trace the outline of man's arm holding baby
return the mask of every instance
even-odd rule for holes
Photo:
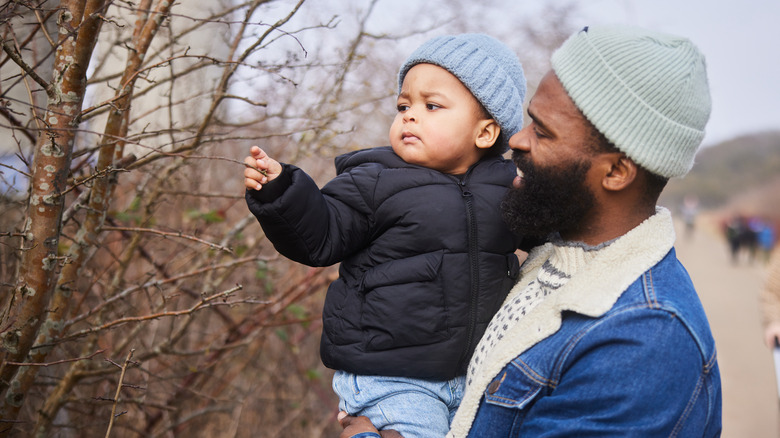
[[[342,411],[337,418],[343,429],[344,429],[338,438],[374,438],[378,437],[385,438],[403,438],[403,436],[395,430],[384,430],[380,432],[376,429],[368,418],[363,416],[357,417],[350,416]]]

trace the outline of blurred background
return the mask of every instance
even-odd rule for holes
[[[0,436],[136,436],[337,437],[336,400],[330,388],[331,372],[319,362],[320,313],[325,290],[336,268],[307,268],[278,256],[244,205],[241,161],[252,144],[260,145],[279,160],[300,165],[322,185],[334,176],[333,157],[346,151],[388,144],[387,131],[394,115],[398,67],[419,44],[436,35],[467,32],[488,33],[512,46],[525,66],[531,97],[553,50],[572,32],[597,23],[628,23],[689,37],[706,55],[714,108],[704,143],[690,175],[670,182],[661,200],[677,219],[679,256],[690,272],[711,321],[719,352],[724,394],[724,437],[778,437],[779,405],[771,351],[763,346],[758,295],[780,223],[780,67],[775,46],[780,39],[780,3],[761,0],[734,2],[613,0],[512,2],[507,0],[466,1],[358,0],[334,2],[321,0],[192,0],[185,2],[97,0],[100,28],[91,37],[83,25],[74,50],[87,50],[83,88],[74,88],[76,109],[63,107],[46,86],[59,83],[71,55],[56,52],[64,24],[56,22],[65,2],[48,0],[0,5],[0,23],[4,28],[4,49],[0,61],[0,237],[0,328],[5,342],[22,315],[34,315],[38,322],[19,331],[32,340],[28,353],[4,357],[0,389],[4,397]],[[60,204],[49,210],[35,208],[39,186],[29,184],[41,159],[34,151],[62,141],[65,159],[58,162]],[[35,270],[29,255],[47,242],[28,232],[48,220],[56,236],[57,270]],[[47,288],[41,301],[18,300],[20,287],[36,281]]]

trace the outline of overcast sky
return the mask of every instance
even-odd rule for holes
[[[475,30],[495,35],[511,27],[511,21],[525,18],[533,20],[541,15],[546,4],[568,5],[575,4],[579,13],[572,16],[572,23],[580,27],[600,23],[615,23],[632,24],[689,37],[706,55],[713,105],[713,109],[704,144],[709,145],[741,135],[759,131],[780,130],[780,56],[778,49],[780,38],[780,0],[521,0],[493,0],[484,17],[474,17]],[[404,11],[404,3],[418,6],[417,0],[383,0],[380,4],[384,14]],[[384,20],[395,29],[402,28],[409,23],[395,23],[385,16]],[[506,7],[494,7],[495,3],[505,3]],[[441,9],[442,4],[432,1]]]

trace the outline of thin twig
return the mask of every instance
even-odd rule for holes
[[[118,403],[123,380],[128,366],[131,362],[131,359],[135,350],[131,349],[126,358],[121,369],[120,377],[119,378],[112,407],[111,416],[105,437],[108,438],[110,434],[116,414],[116,410]]]
[[[79,315],[68,321],[65,325],[67,327],[71,326],[102,310],[106,306],[111,305],[116,302],[124,299],[136,292],[149,287],[158,288],[164,285],[174,283],[185,279],[194,277],[210,270],[223,269],[228,269],[250,262],[259,260],[256,256],[248,256],[240,259],[232,260],[223,264],[203,267],[198,269],[168,278],[162,279],[156,279],[137,285],[132,286],[120,292],[100,303],[90,308],[86,313]],[[267,262],[273,259],[260,259]]]
[[[238,285],[225,291],[219,292],[203,298],[190,308],[177,311],[165,311],[148,315],[132,317],[125,317],[117,319],[99,326],[86,329],[74,333],[61,340],[73,339],[93,333],[101,331],[117,326],[133,322],[139,322],[158,319],[165,317],[174,317],[191,314],[203,308],[206,308],[220,304],[213,302],[219,298],[226,300],[233,292],[243,289],[242,285]],[[225,301],[221,304],[230,305],[239,304]]]
[[[25,237],[28,235],[24,233],[11,232],[0,232],[0,237]]]
[[[40,76],[24,61],[14,45],[12,41],[5,41],[2,45],[6,54],[30,77],[49,93],[51,92],[50,85]]]
[[[42,363],[31,363],[9,362],[5,362],[9,365],[20,366],[37,366],[46,367],[54,365],[90,359],[95,356],[104,352],[106,350],[101,349],[87,356],[76,358],[66,359],[52,362]]]
[[[103,226],[99,228],[102,231],[121,231],[140,232],[156,234],[166,237],[176,237],[194,241],[205,244],[212,248],[220,250],[231,254],[233,253],[232,249],[198,238],[194,236],[186,235],[180,232],[166,232],[164,231],[146,228],[128,227],[121,227]]]
[[[67,189],[61,192],[54,195],[55,199],[63,196],[67,194],[71,191],[82,185],[86,185],[91,181],[97,178],[105,177],[113,173],[128,172],[126,169],[116,168],[112,166],[109,166],[93,174],[87,176],[80,180],[74,181],[73,185]]]

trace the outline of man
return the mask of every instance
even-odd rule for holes
[[[721,388],[714,343],[708,323],[688,274],[676,258],[673,246],[675,236],[670,213],[655,204],[668,178],[682,176],[691,168],[711,110],[704,58],[687,39],[627,27],[591,26],[572,35],[552,57],[552,70],[544,77],[528,107],[531,124],[509,140],[519,173],[502,207],[507,222],[517,234],[550,237],[550,242],[532,250],[521,269],[521,276],[483,336],[470,364],[465,397],[451,426],[450,437],[565,436],[719,436],[721,427]],[[342,418],[346,437],[365,430],[357,419]]]

